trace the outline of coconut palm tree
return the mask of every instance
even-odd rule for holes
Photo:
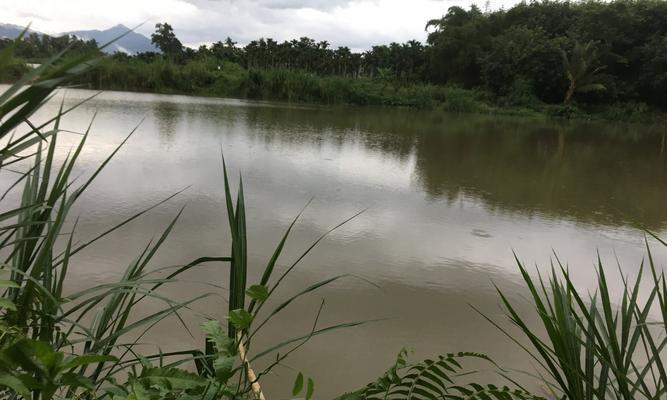
[[[564,103],[568,103],[575,93],[581,93],[593,91],[603,91],[607,89],[600,81],[600,73],[606,66],[601,66],[593,67],[598,59],[597,49],[593,41],[582,44],[577,41],[569,58],[565,51],[562,52],[565,73],[569,81],[569,85],[564,98]]]

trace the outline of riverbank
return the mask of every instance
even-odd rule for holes
[[[363,105],[410,107],[426,109],[441,109],[452,112],[509,115],[533,117],[556,117],[574,119],[594,119],[659,123],[667,120],[667,113],[642,103],[587,104],[573,103],[567,105],[543,103],[534,97],[515,93],[501,98],[483,90],[379,78],[356,78],[337,76],[321,76],[300,71],[279,69],[267,70],[248,70],[235,63],[225,62],[219,65],[215,61],[195,60],[180,64],[158,59],[148,62],[136,59],[124,60],[105,58],[79,81],[92,89],[192,95],[214,97],[228,97],[259,100],[274,100],[301,103],[333,105]]]
[[[601,104],[590,104],[575,102],[566,105],[545,103],[534,97],[520,92],[499,97],[486,90],[399,80],[390,78],[356,78],[340,76],[320,76],[302,71],[281,69],[249,70],[236,63],[224,62],[219,65],[213,60],[193,60],[180,64],[160,58],[147,61],[136,59],[110,57],[100,59],[96,66],[76,81],[78,86],[98,90],[113,90],[146,93],[188,95],[326,105],[405,107],[421,109],[439,109],[449,112],[517,116],[537,118],[554,118],[652,123],[665,124],[667,120],[667,112],[640,102],[632,102]],[[9,68],[5,68],[0,75],[0,83],[11,83],[28,70],[24,63],[16,59]]]

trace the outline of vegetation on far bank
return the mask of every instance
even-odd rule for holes
[[[257,100],[269,100],[330,105],[356,105],[412,107],[465,113],[498,114],[537,117],[553,117],[622,120],[627,121],[664,121],[667,117],[661,109],[648,106],[644,103],[622,102],[610,104],[588,104],[584,103],[552,104],[536,101],[519,103],[499,100],[490,92],[482,88],[467,89],[459,86],[443,85],[421,82],[405,82],[392,79],[372,78],[356,78],[333,76],[321,76],[304,71],[280,69],[260,70],[248,70],[235,63],[192,60],[180,65],[161,60],[150,62],[140,60],[118,61],[111,57],[100,61],[96,69],[89,72],[84,87],[96,89],[238,98]]]
[[[80,81],[94,88],[204,95],[331,104],[390,105],[417,107],[440,107],[450,111],[616,119],[649,120],[662,119],[667,105],[664,94],[667,90],[667,3],[656,0],[615,0],[610,2],[588,1],[575,2],[546,0],[518,4],[506,10],[484,11],[475,6],[469,8],[451,7],[444,16],[427,22],[428,38],[425,44],[415,41],[374,46],[365,52],[355,52],[346,47],[331,48],[330,43],[305,37],[283,42],[264,37],[239,47],[231,38],[195,49],[183,46],[168,23],[157,24],[152,40],[162,53],[143,53],[132,56],[118,53],[102,61]],[[26,60],[39,61],[68,46],[75,52],[91,51],[97,44],[76,39],[29,35],[17,49],[17,55]],[[16,77],[17,71],[0,76],[5,81]]]

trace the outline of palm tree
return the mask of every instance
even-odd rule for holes
[[[562,50],[562,54],[565,72],[569,81],[569,85],[564,98],[564,103],[568,103],[575,93],[581,93],[593,91],[603,91],[607,89],[600,81],[600,73],[606,66],[593,67],[598,58],[597,49],[593,41],[582,44],[577,41],[570,57]]]

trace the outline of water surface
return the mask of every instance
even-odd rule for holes
[[[345,321],[387,318],[379,322],[313,339],[264,382],[272,397],[286,397],[297,370],[315,378],[319,399],[359,387],[384,372],[403,345],[414,348],[418,357],[465,350],[486,353],[508,368],[531,368],[528,358],[469,307],[473,305],[493,318],[502,319],[493,283],[507,292],[523,311],[530,312],[512,252],[528,264],[546,268],[555,253],[566,263],[583,289],[593,288],[596,251],[615,268],[615,256],[629,275],[636,272],[644,255],[642,226],[663,234],[667,227],[667,166],[663,132],[658,127],[603,123],[574,123],[397,109],[312,107],[190,97],[108,92],[99,96],[65,118],[64,127],[82,131],[97,113],[78,173],[86,176],[142,121],[138,130],[79,202],[79,239],[98,232],[184,188],[183,193],[79,256],[70,291],[117,278],[150,239],[160,234],[182,206],[186,210],[152,267],[181,264],[202,256],[227,254],[229,247],[221,172],[221,147],[235,179],[242,172],[247,204],[251,281],[256,279],[288,224],[307,202],[314,197],[296,227],[279,266],[283,269],[318,236],[360,210],[368,210],[330,235],[300,265],[283,285],[282,297],[317,281],[343,273],[359,277],[342,279],[294,305],[272,323],[254,345],[256,349],[308,332],[322,299],[326,299],[320,326]],[[227,286],[225,265],[203,266],[164,291],[174,299],[186,299],[211,290],[219,294],[197,304],[184,318],[194,327],[206,316],[223,317],[226,292],[211,285]],[[147,348],[168,350],[202,345],[196,328],[192,337],[174,321],[166,321],[144,338]],[[60,143],[61,158],[79,138],[70,134]],[[92,93],[70,89],[65,100],[70,104]],[[57,102],[42,110],[42,118],[57,111]],[[656,247],[656,258],[663,265],[666,251]],[[148,312],[158,305],[148,304],[139,312]]]

